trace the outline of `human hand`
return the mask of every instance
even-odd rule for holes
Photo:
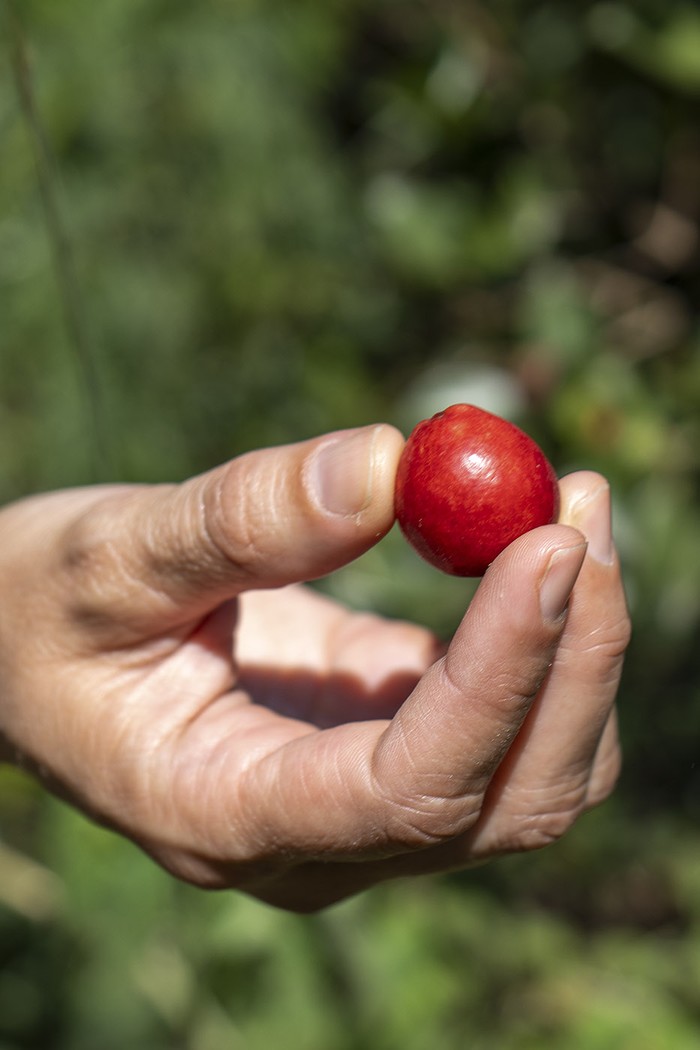
[[[33,497],[0,511],[0,727],[3,757],[31,769],[53,790],[136,843],[177,877],[208,887],[236,887],[281,907],[310,911],[394,876],[463,868],[503,852],[537,848],[559,837],[584,810],[605,799],[620,768],[613,707],[629,625],[610,529],[608,484],[588,471],[562,480],[562,524],[536,530],[512,544],[491,566],[446,652],[420,627],[353,613],[297,584],[329,573],[375,544],[393,523],[393,479],[403,440],[391,427],[380,426],[248,454],[182,485],[98,487]]]

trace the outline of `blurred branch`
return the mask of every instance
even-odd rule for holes
[[[9,26],[9,45],[12,70],[22,114],[29,134],[34,155],[37,177],[53,259],[54,268],[68,335],[82,383],[91,430],[91,468],[94,481],[101,480],[109,473],[108,443],[103,423],[100,384],[83,312],[74,256],[56,191],[58,181],[52,151],[40,117],[35,96],[26,39],[14,0],[5,0]]]
[[[0,842],[0,901],[3,905],[33,921],[39,922],[53,919],[60,910],[63,893],[62,883],[58,876],[33,860]]]

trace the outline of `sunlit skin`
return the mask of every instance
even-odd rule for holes
[[[539,848],[565,833],[583,812],[609,796],[620,768],[613,704],[630,627],[611,533],[608,485],[600,475],[584,472],[562,479],[560,524],[535,529],[512,544],[491,565],[453,638],[445,646],[421,626],[350,611],[300,585],[350,562],[380,539],[394,523],[393,488],[404,438],[391,427],[381,425],[249,454],[181,485],[89,488],[34,497],[0,510],[0,724],[3,758],[35,773],[48,787],[137,844],[175,876],[204,887],[236,887],[278,906],[303,911],[316,909],[392,877],[464,868],[505,852]]]

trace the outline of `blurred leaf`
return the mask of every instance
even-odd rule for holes
[[[0,775],[0,856],[31,879],[8,880],[0,913],[0,1046],[18,1050],[259,1049],[281,1044],[305,1050],[607,1050],[689,1050],[697,1044],[700,928],[697,839],[699,813],[700,445],[700,151],[694,102],[700,85],[700,14],[687,0],[566,3],[316,0],[201,0],[23,0],[20,11],[44,135],[56,160],[55,190],[76,262],[82,316],[101,385],[117,480],[174,481],[248,449],[385,418],[405,429],[454,399],[474,399],[515,418],[540,440],[559,470],[594,468],[608,475],[635,633],[619,704],[626,767],[615,802],[588,816],[556,848],[447,878],[398,881],[311,919],[282,914],[235,894],[208,895],[177,885],[137,850],[54,802],[21,773]],[[0,22],[0,428],[3,500],[89,479],[91,432],[66,331],[27,125],[22,117]],[[449,639],[477,583],[446,577],[419,560],[396,528],[377,547],[318,586],[352,606],[419,621]]]

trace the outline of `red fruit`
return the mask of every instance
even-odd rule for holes
[[[457,404],[418,424],[409,437],[399,462],[395,494],[396,517],[404,534],[421,556],[439,569],[457,576],[481,576],[500,552],[516,538],[534,528],[555,522],[559,511],[559,490],[555,472],[538,445],[511,422],[471,405]]]

